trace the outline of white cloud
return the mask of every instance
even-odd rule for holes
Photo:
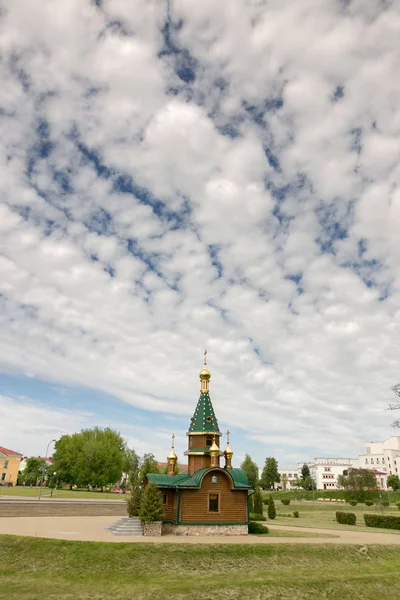
[[[100,3],[67,0],[60,9],[47,0],[33,10],[20,0],[14,0],[2,12],[0,130],[1,203],[0,208],[0,358],[2,371],[103,391],[139,408],[189,415],[195,405],[195,378],[203,347],[208,346],[218,415],[224,423],[244,429],[238,452],[243,452],[249,436],[292,456],[310,446],[316,453],[357,454],[364,440],[388,436],[390,417],[383,409],[390,400],[389,387],[399,379],[399,202],[400,102],[398,29],[400,12],[395,3],[360,2],[321,4],[318,0],[222,3],[212,0],[195,4],[186,0],[167,3],[110,0]]]

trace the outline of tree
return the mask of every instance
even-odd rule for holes
[[[105,487],[120,481],[123,468],[127,463],[127,446],[120,433],[110,428],[101,429],[97,426],[92,429],[87,429],[75,434],[62,436],[55,445],[53,470],[57,472],[57,478],[65,483],[81,486]]]
[[[263,515],[263,500],[261,491],[257,490],[253,495],[254,500],[253,507],[253,511],[254,513],[259,515]]]
[[[25,468],[22,474],[22,478],[23,482],[27,485],[31,485],[35,486],[40,482],[42,475],[44,476],[46,469],[46,464],[45,460],[40,458],[34,457],[27,459]]]
[[[398,475],[389,475],[387,479],[387,486],[392,488],[393,491],[398,491],[400,488],[400,480]]]
[[[148,453],[144,455],[141,462],[139,478],[141,483],[143,482],[147,474],[152,473],[159,473],[158,464],[153,454]]]
[[[135,517],[139,516],[140,511],[143,497],[143,490],[139,484],[136,484],[132,489],[132,490],[128,497],[127,502],[127,509],[129,517]]]
[[[337,481],[338,485],[351,492],[353,496],[361,501],[365,500],[366,492],[376,491],[378,487],[375,475],[372,471],[365,469],[351,468],[346,476],[345,474],[338,476]]]
[[[274,520],[276,516],[276,512],[275,505],[272,495],[270,495],[268,501],[268,518],[272,520]]]
[[[303,464],[303,466],[301,472],[301,479],[305,480],[306,478],[310,476],[310,470],[307,464]]]
[[[265,459],[265,465],[261,475],[260,484],[263,489],[267,489],[274,488],[274,484],[280,482],[280,476],[278,470],[278,464],[275,458],[270,457]]]
[[[316,489],[316,485],[314,479],[309,475],[304,478],[305,479],[299,478],[297,481],[297,485],[298,485],[304,489],[304,490],[311,491]]]
[[[256,488],[258,484],[258,467],[248,454],[246,454],[245,458],[240,467],[246,473],[249,483],[252,487]]]
[[[157,487],[153,484],[148,484],[144,490],[139,516],[142,522],[153,522],[162,520],[164,512],[162,502],[162,498],[161,493]]]

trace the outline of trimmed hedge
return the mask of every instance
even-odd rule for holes
[[[341,524],[354,525],[356,524],[356,516],[354,513],[338,511],[336,513],[336,521]]]
[[[368,527],[384,528],[389,529],[400,530],[400,516],[385,515],[369,514],[363,514],[364,518],[365,524]]]
[[[349,500],[348,504],[349,503],[351,506],[355,506],[359,503],[355,500]]]
[[[286,498],[282,498],[284,499],[281,499],[281,503],[286,506],[288,506],[290,503],[290,499]]]
[[[263,514],[251,513],[250,514],[250,520],[253,521],[265,521],[267,520],[265,516]]]
[[[254,522],[250,520],[248,527],[248,533],[251,534],[268,534],[269,532],[268,527],[264,526],[259,523]]]
[[[299,518],[300,514],[299,516],[299,511],[294,511],[293,513],[293,517],[295,518]]]
[[[367,506],[372,506],[374,503],[372,501],[368,500],[365,502],[366,507]]]

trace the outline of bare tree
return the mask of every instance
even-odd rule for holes
[[[392,390],[397,397],[400,397],[400,383],[393,386]],[[399,410],[400,408],[400,401],[399,401],[395,404],[389,404],[389,406],[388,410]],[[392,427],[396,428],[400,428],[400,419],[398,419],[394,421],[393,420]]]

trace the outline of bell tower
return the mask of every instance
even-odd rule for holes
[[[204,363],[202,371],[200,373],[200,396],[187,434],[188,438],[188,449],[185,453],[188,458],[188,474],[191,475],[197,470],[213,466],[220,466],[220,458],[221,454],[220,449],[219,439],[222,434],[220,433],[209,393],[209,384],[211,375],[207,367],[207,352],[205,349],[204,356]]]

